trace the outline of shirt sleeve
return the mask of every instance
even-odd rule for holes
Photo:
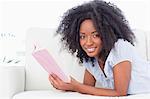
[[[126,41],[122,39],[118,40],[115,44],[114,48],[111,50],[112,58],[112,65],[111,63],[112,68],[119,63],[124,61],[128,61],[132,62],[132,55],[133,53],[131,52],[135,51],[133,49],[133,45],[127,41]]]

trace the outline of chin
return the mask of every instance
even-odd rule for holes
[[[90,57],[96,57],[98,55],[94,53],[88,53],[86,54]]]

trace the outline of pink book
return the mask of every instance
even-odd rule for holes
[[[32,54],[39,64],[50,74],[54,73],[55,74],[62,80],[65,82],[69,82],[70,81],[68,77],[57,64],[54,59],[49,53],[46,49],[41,49],[43,50],[39,50],[37,51],[32,53]]]

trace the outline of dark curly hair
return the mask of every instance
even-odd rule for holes
[[[70,9],[65,13],[61,22],[56,32],[56,34],[60,34],[62,36],[61,40],[63,43],[64,47],[68,49],[71,53],[76,55],[79,59],[79,63],[83,63],[83,60],[89,61],[93,63],[94,59],[93,57],[89,57],[81,47],[79,41],[80,41],[79,32],[80,28],[80,24],[85,20],[87,19],[91,19],[92,20],[97,32],[98,32],[103,43],[103,47],[100,53],[99,58],[100,58],[105,62],[108,55],[110,51],[114,46],[114,44],[119,38],[126,40],[132,44],[133,45],[134,45],[133,41],[134,37],[135,37],[128,24],[128,21],[127,21],[119,8],[113,4],[109,2],[108,3],[104,1],[100,0],[93,0],[95,1],[90,1],[81,5],[74,7]]]

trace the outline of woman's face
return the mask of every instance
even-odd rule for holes
[[[82,48],[86,53],[89,57],[98,57],[102,47],[102,42],[99,34],[96,30],[93,24],[92,20],[88,19],[86,20],[85,20],[81,23],[80,28],[80,44]]]

